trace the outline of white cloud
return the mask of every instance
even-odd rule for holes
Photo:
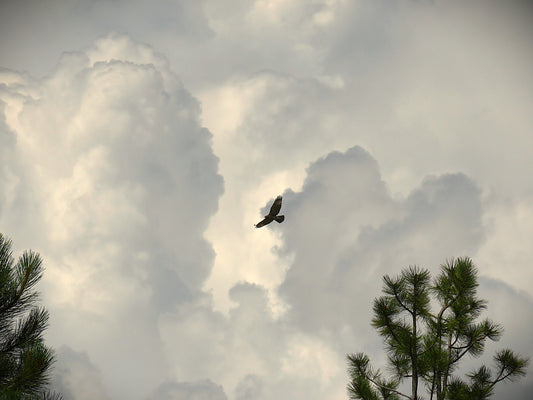
[[[505,289],[483,286],[497,307],[510,336],[522,352],[530,351],[529,339],[514,333],[530,329],[531,317],[516,321],[499,311],[528,305],[531,209],[531,111],[531,10],[525,2],[411,2],[393,5],[372,1],[229,1],[89,2],[48,0],[29,7],[27,1],[5,3],[0,16],[0,65],[46,77],[0,70],[0,225],[17,246],[41,251],[48,267],[42,286],[45,302],[52,314],[48,340],[57,347],[65,344],[86,353],[108,396],[113,399],[167,396],[249,399],[345,397],[344,353],[364,348],[378,363],[384,360],[381,342],[369,325],[372,299],[380,293],[382,275],[415,263],[435,270],[448,256],[472,255],[484,279],[493,278]],[[285,223],[257,230],[253,227],[272,198],[284,192]],[[66,49],[85,49],[65,54],[54,68],[58,55]],[[527,391],[527,381],[515,390]]]
[[[101,40],[87,51],[65,55],[53,73],[44,80],[26,82],[37,94],[29,94],[22,83],[3,86],[2,96],[10,113],[6,123],[16,141],[11,140],[13,161],[7,165],[7,174],[13,182],[4,195],[1,219],[4,227],[17,244],[38,249],[45,258],[47,270],[44,281],[46,304],[52,309],[50,342],[85,349],[102,373],[110,395],[130,398],[146,392],[164,376],[165,360],[156,326],[159,314],[197,296],[201,285],[209,273],[214,254],[202,235],[222,193],[222,178],[217,173],[217,160],[210,147],[211,134],[199,125],[199,105],[168,68],[168,63],[147,46],[115,34]],[[16,211],[16,197],[23,198],[30,213],[23,219],[12,221],[11,213]],[[125,379],[132,381],[126,387],[120,382]],[[32,237],[26,236],[26,231],[36,231]]]

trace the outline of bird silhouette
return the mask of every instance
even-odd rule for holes
[[[282,196],[277,196],[272,205],[268,214],[268,215],[264,216],[264,219],[255,225],[256,228],[259,228],[268,224],[275,220],[276,222],[280,223],[284,221],[285,215],[278,215],[281,209],[282,203]]]

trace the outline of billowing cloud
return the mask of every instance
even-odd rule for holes
[[[294,2],[256,1],[253,6],[239,8],[246,15],[236,24],[218,22],[226,28],[212,40],[223,46],[222,38],[233,31],[234,46],[249,46],[251,32],[283,32],[283,38],[267,34],[260,48],[262,57],[273,57],[247,74],[241,64],[258,60],[244,52],[228,49],[227,54],[239,54],[239,68],[231,69],[224,83],[199,91],[208,122],[218,132],[222,121],[232,125],[241,146],[250,137],[250,147],[246,146],[247,161],[269,159],[271,168],[308,157],[305,164],[329,151],[351,147],[356,143],[370,150],[378,159],[392,191],[407,194],[425,175],[462,171],[475,179],[484,187],[501,195],[512,193],[531,194],[531,184],[520,171],[521,166],[531,170],[531,137],[528,133],[533,122],[526,106],[531,102],[531,82],[529,70],[533,55],[526,39],[531,36],[530,19],[533,9],[524,1],[498,2],[471,1],[468,6],[453,2],[409,2],[394,8],[383,2],[360,1]],[[302,53],[295,50],[290,58],[277,55],[277,47],[310,49],[298,68],[287,68],[285,63],[300,59]],[[267,10],[256,24],[245,24],[261,6]],[[329,15],[332,22],[324,25],[316,24],[314,13]],[[290,32],[304,32],[303,23],[313,27],[309,36]],[[241,160],[234,147],[228,146],[228,154]],[[269,152],[258,152],[259,148],[268,148]],[[254,164],[254,170],[262,167]]]
[[[85,400],[96,399],[109,400],[110,398],[107,394],[102,381],[101,373],[91,362],[86,353],[81,352],[77,352],[66,346],[62,345],[56,353],[56,361],[54,364],[54,373],[52,376],[51,387],[55,392],[60,393],[65,400]]]
[[[210,147],[211,133],[199,123],[199,105],[170,70],[167,61],[148,46],[134,42],[128,37],[115,34],[100,40],[86,51],[65,54],[52,74],[41,80],[28,80],[21,76],[11,82],[8,75],[2,90],[5,123],[2,137],[11,147],[9,162],[2,171],[9,180],[2,199],[2,225],[18,244],[40,250],[48,269],[45,278],[45,301],[52,309],[51,342],[87,349],[92,361],[102,370],[111,397],[124,390],[132,396],[146,391],[164,375],[165,363],[156,323],[159,314],[199,295],[201,286],[209,273],[214,253],[202,236],[223,189],[222,178],[217,172],[217,160]],[[14,222],[20,198],[29,212]],[[131,384],[123,386],[115,371],[131,380]],[[139,358],[144,368],[137,368]]]
[[[43,253],[47,269],[41,288],[52,318],[47,340],[54,346],[77,350],[59,352],[57,376],[65,383],[74,382],[75,370],[88,371],[109,399],[167,397],[232,399],[345,398],[345,352],[366,350],[378,364],[384,361],[381,341],[369,325],[372,299],[381,293],[381,278],[413,263],[436,271],[445,258],[469,254],[479,266],[491,316],[504,324],[511,348],[530,353],[529,326],[531,237],[533,188],[527,172],[533,168],[531,150],[531,6],[527,1],[411,2],[393,5],[380,1],[308,0],[203,1],[42,1],[37,4],[25,1],[1,3],[0,20],[0,65],[30,74],[0,69],[0,226],[19,248],[32,248]],[[257,230],[252,227],[277,194],[284,194],[285,223]],[[527,394],[530,380],[497,393]],[[512,319],[508,309],[520,309],[524,319]],[[80,386],[79,397],[91,394]]]
[[[186,361],[173,365],[177,375],[193,382],[203,376],[216,376],[227,393],[235,393],[235,397],[269,399],[288,392],[314,399],[343,394],[345,382],[344,355],[352,351],[367,351],[378,363],[385,363],[380,337],[370,326],[372,302],[381,292],[383,274],[396,274],[403,268],[413,264],[428,268],[436,275],[440,264],[453,257],[474,254],[484,242],[483,207],[481,191],[474,181],[463,174],[448,174],[427,177],[405,198],[393,198],[382,178],[377,161],[363,148],[356,146],[344,152],[333,152],[308,166],[302,189],[298,191],[287,190],[284,194],[284,209],[287,219],[282,225],[265,228],[265,233],[280,231],[279,244],[275,253],[280,261],[288,266],[279,285],[268,289],[257,284],[239,283],[228,292],[232,303],[228,315],[213,311],[210,303],[203,303],[168,314],[162,320],[161,329],[168,352]],[[281,311],[274,312],[272,299],[279,295],[283,306]],[[207,361],[199,364],[191,361],[198,358]],[[491,292],[489,298],[497,295]]]
[[[345,328],[361,330],[361,319],[370,320],[371,302],[381,288],[381,277],[386,273],[394,274],[402,268],[412,264],[435,268],[447,258],[468,254],[476,250],[483,238],[482,231],[480,192],[472,180],[461,174],[429,177],[405,199],[393,199],[381,177],[377,162],[372,156],[360,147],[354,147],[344,153],[334,152],[310,165],[301,193],[286,193],[287,213],[290,217],[283,232],[282,254],[291,255],[294,260],[279,291],[290,307],[290,313],[302,328],[316,332],[341,330]]]
[[[172,368],[175,374],[190,382],[201,380],[205,376],[216,377],[216,382],[222,384],[229,398],[248,399],[268,399],[286,396],[294,397],[304,395],[311,399],[322,398],[325,393],[343,393],[343,356],[336,353],[324,339],[309,335],[274,315],[270,307],[266,289],[258,285],[247,283],[239,283],[230,290],[230,297],[235,304],[226,315],[214,311],[209,303],[187,304],[161,319],[160,328],[169,358],[174,360]]]

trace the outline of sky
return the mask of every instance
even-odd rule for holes
[[[533,356],[533,179],[533,45],[533,2],[522,0],[402,0],[156,0],[8,0],[0,3],[0,232],[12,238],[15,254],[31,248],[42,255],[46,271],[39,285],[41,300],[51,314],[45,341],[57,351],[51,386],[69,400],[196,400],[347,399],[347,353],[365,351],[375,366],[384,369],[387,361],[381,339],[371,326],[373,300],[381,294],[383,275],[395,276],[411,264],[425,267],[435,276],[441,264],[455,257],[470,256],[479,270],[479,296],[489,301],[484,315],[505,326],[501,341],[488,344],[483,358],[465,360],[465,371],[488,362],[496,350],[508,347],[526,356]],[[497,386],[494,399],[530,399],[533,395],[532,371],[523,380]],[[273,199],[282,194],[285,222],[255,229]]]

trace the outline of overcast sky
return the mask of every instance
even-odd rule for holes
[[[440,264],[454,257],[471,256],[480,271],[480,295],[489,301],[485,315],[506,327],[501,341],[487,347],[486,358],[466,361],[465,368],[474,368],[504,346],[533,357],[533,74],[533,5],[531,1],[369,0],[7,0],[0,4],[0,231],[12,239],[16,252],[31,248],[44,256],[46,271],[39,287],[51,317],[45,340],[58,351],[52,384],[68,400],[198,400],[347,399],[346,353],[365,351],[379,368],[386,365],[381,339],[370,326],[372,301],[380,295],[383,274],[395,275],[411,264],[438,272]],[[494,399],[532,399],[533,374],[518,383],[500,385]],[[277,194],[283,194],[284,223],[254,228]]]

